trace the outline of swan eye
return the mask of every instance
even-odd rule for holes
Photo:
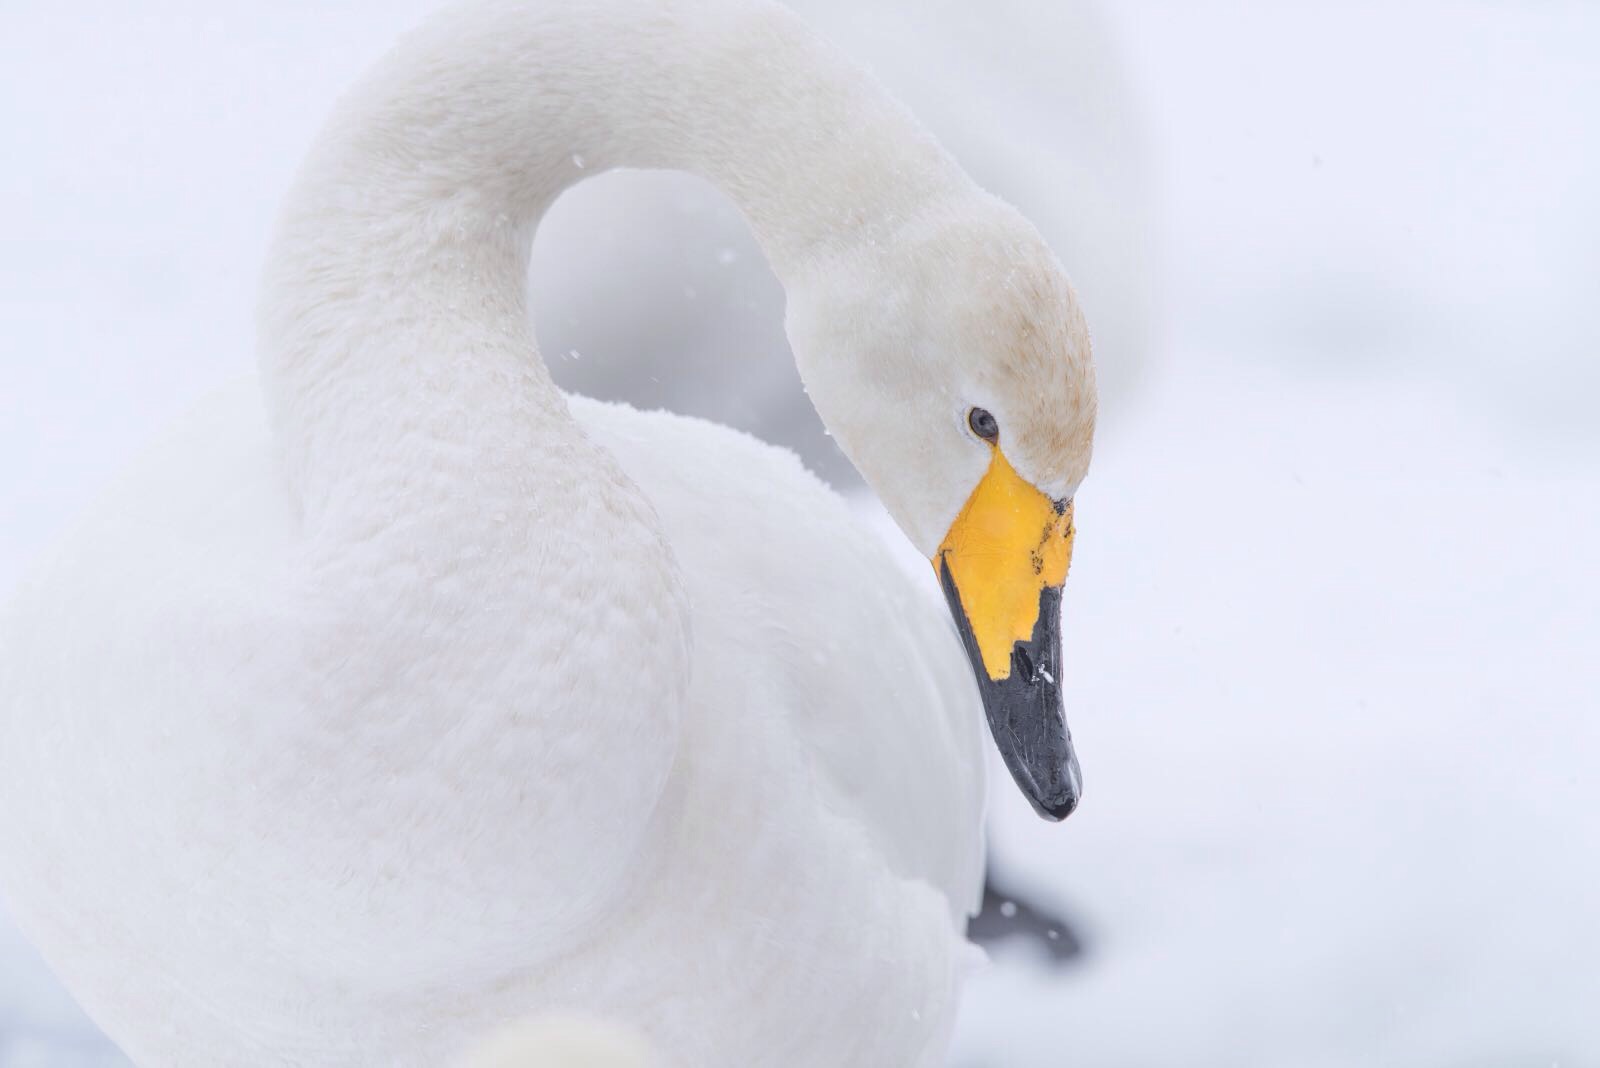
[[[997,441],[999,433],[998,423],[993,415],[985,409],[976,407],[969,412],[968,423],[973,433],[983,440],[992,443]]]

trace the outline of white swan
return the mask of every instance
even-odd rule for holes
[[[295,186],[266,270],[259,360],[269,419],[251,383],[218,398],[143,457],[93,516],[21,589],[0,628],[0,882],[19,920],[98,1022],[141,1065],[438,1065],[499,1025],[543,1010],[584,1009],[631,1025],[679,1065],[937,1064],[968,949],[959,932],[979,885],[981,794],[977,707],[950,627],[792,456],[706,423],[563,397],[548,381],[526,318],[522,284],[534,224],[563,186],[614,165],[673,167],[707,175],[741,205],[789,293],[788,331],[817,408],[904,531],[935,562],[1004,757],[1037,808],[1059,818],[1077,802],[1078,774],[1059,709],[1057,604],[1071,549],[1071,498],[1088,465],[1095,400],[1087,340],[1070,288],[1036,232],[1013,211],[980,191],[895,103],[779,8],[761,2],[608,0],[581,6],[477,0],[414,33],[340,104]]]

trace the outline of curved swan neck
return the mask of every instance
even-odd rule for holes
[[[343,442],[350,442],[350,406],[429,385],[466,397],[472,375],[486,376],[484,401],[508,388],[548,411],[562,406],[534,354],[522,292],[532,234],[542,213],[564,188],[596,172],[620,166],[687,170],[711,180],[742,209],[779,276],[788,282],[810,266],[878,243],[930,203],[972,188],[957,166],[872,79],[834,53],[784,8],[757,0],[598,0],[581,4],[476,0],[437,18],[406,40],[344,101],[313,151],[288,204],[283,230],[269,263],[263,309],[263,374],[294,469],[322,465],[316,424],[337,404]],[[494,423],[494,410],[477,410],[475,422]],[[454,355],[421,350],[450,341]]]

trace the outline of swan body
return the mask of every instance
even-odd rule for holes
[[[28,813],[28,827],[7,826],[5,856],[26,856],[30,885],[7,885],[21,921],[99,1024],[141,1065],[442,1064],[466,1042],[541,1005],[601,1009],[658,1036],[681,1064],[899,1063],[946,1015],[968,951],[958,934],[980,888],[981,739],[964,667],[949,628],[836,497],[786,453],[714,424],[572,398],[573,416],[645,494],[676,550],[680,594],[717,610],[693,613],[695,660],[675,738],[651,736],[641,714],[663,705],[631,694],[599,744],[618,751],[582,760],[574,772],[602,793],[633,794],[628,744],[659,761],[656,804],[641,803],[628,865],[573,847],[606,873],[557,872],[550,824],[525,814],[581,787],[550,773],[535,748],[586,740],[518,732],[519,706],[498,707],[482,680],[492,663],[517,683],[551,669],[535,652],[518,673],[514,655],[482,646],[504,605],[419,605],[449,618],[462,639],[427,667],[429,680],[391,676],[423,651],[397,652],[363,620],[323,618],[324,648],[384,715],[341,724],[327,715],[345,701],[323,697],[313,717],[292,714],[305,614],[248,577],[284,574],[301,546],[276,497],[269,436],[253,379],[219,394],[149,452],[12,608],[6,659],[47,680],[54,713],[5,738],[4,811]],[[625,688],[662,686],[659,668],[638,658],[604,666]],[[579,808],[561,816],[575,836],[618,834]],[[407,710],[469,709],[483,701],[482,723],[462,714],[419,723]],[[846,966],[870,944],[883,966],[861,974]],[[869,664],[842,644],[881,634]],[[904,1025],[898,1035],[865,1025],[885,1015]],[[820,1028],[809,1014],[827,1006],[839,1025]],[[812,519],[801,532],[784,523],[795,508]],[[114,717],[98,690],[117,679]],[[413,567],[400,555],[360,565]]]
[[[1055,618],[1016,610],[1058,595],[1094,419],[1092,367],[1072,292],[1031,226],[978,189],[882,91],[778,8],[761,3],[607,0],[582,6],[475,0],[413,34],[339,105],[292,192],[263,279],[259,377],[218,396],[156,445],[24,585],[0,623],[0,886],[19,921],[98,1023],[142,1066],[444,1064],[505,1022],[571,1008],[637,1028],[673,1065],[936,1065],[973,952],[961,932],[980,890],[983,773],[967,647],[1000,748],[1037,807],[1059,819],[1079,790],[1053,680],[993,667],[1001,639],[1038,652]],[[706,174],[739,203],[789,291],[788,329],[819,410],[903,530],[937,565],[963,641],[837,499],[790,456],[720,426],[563,396],[539,361],[522,294],[533,230],[583,155],[592,168],[657,165]],[[1025,516],[1022,581],[978,588],[973,569],[1010,562],[1011,515]],[[1000,442],[973,437],[967,412],[979,400],[1006,428]]]
[[[456,1068],[658,1068],[659,1062],[652,1055],[646,1044],[636,1036],[605,1021],[589,1017],[568,1015],[541,1018],[508,1027],[474,1050]]]

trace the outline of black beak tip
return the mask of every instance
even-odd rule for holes
[[[1034,631],[1029,640],[1013,643],[1010,674],[998,680],[990,677],[950,571],[941,562],[940,577],[946,598],[977,676],[981,697],[996,745],[1015,782],[1039,816],[1051,822],[1061,822],[1077,809],[1082,793],[1082,775],[1063,714],[1059,683],[1060,667],[1060,587],[1043,587]]]
[[[1044,788],[1024,789],[1038,814],[1050,822],[1061,822],[1075,811],[1082,797],[1082,774],[1075,753],[1070,750],[1070,737],[1067,742],[1068,752],[1066,759],[1059,767],[1058,772]]]
[[[1059,800],[1040,802],[1037,808],[1042,817],[1052,822],[1060,822],[1064,820],[1076,810],[1080,800],[1080,796],[1076,794],[1070,794]]]

